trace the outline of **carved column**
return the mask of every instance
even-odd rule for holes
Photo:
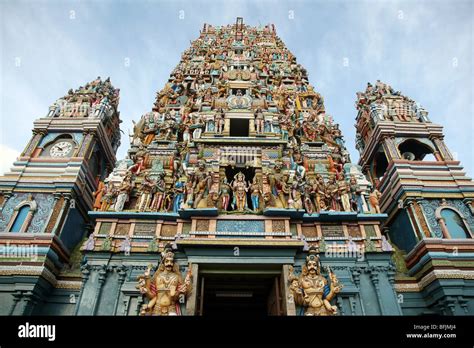
[[[33,136],[29,143],[25,149],[21,154],[22,158],[24,156],[31,156],[31,155],[40,142],[43,137],[48,132],[45,130],[33,130]]]
[[[440,136],[436,135],[438,136],[432,136],[431,138],[440,154],[441,154],[442,160],[449,161],[453,160],[454,158],[445,144],[443,140],[444,136]]]
[[[463,203],[467,206],[473,216],[474,214],[474,200],[470,198],[467,198],[463,200]],[[1,203],[0,205],[1,207]]]
[[[4,192],[0,193],[0,214],[2,211],[4,206],[7,202],[8,200],[12,195],[12,193],[7,193]]]
[[[192,268],[191,273],[192,271],[192,291],[188,298],[186,302],[186,315],[191,316],[198,314],[196,313],[197,303],[198,284],[199,276],[199,265],[195,263],[194,262],[191,266]]]
[[[75,157],[87,157],[88,151],[90,147],[91,146],[89,146],[94,138],[95,134],[92,130],[88,130],[83,133],[84,134],[82,142],[80,147]]]
[[[12,294],[13,298],[13,303],[9,313],[10,317],[12,314],[13,316],[18,303],[20,300],[22,296],[22,292],[20,291],[16,291],[16,292]]]
[[[98,284],[94,300],[93,308],[93,312],[92,315],[96,315],[97,310],[101,293],[103,285],[104,285],[108,271],[107,266],[103,265],[96,267],[99,269],[98,274],[99,272]]]
[[[128,273],[128,267],[123,265],[118,269],[119,280],[118,278],[118,285],[115,303],[114,306],[113,315],[117,315],[117,310],[121,293],[121,289]]]
[[[416,216],[416,211],[415,213],[413,204],[414,200],[412,199],[407,199],[405,203],[405,205],[407,208],[407,212],[409,217],[412,222],[418,240],[421,240],[425,238],[423,237],[431,237],[431,235],[424,233],[422,234],[423,230],[420,227],[418,220]]]
[[[359,292],[357,296],[359,300],[359,303],[361,307],[362,315],[365,315],[365,309],[362,300],[360,292],[360,277],[362,270],[360,267],[352,267],[351,269],[351,273],[353,281]]]
[[[71,196],[69,195],[64,195],[64,202],[55,222],[54,227],[51,232],[51,233],[57,235],[58,237],[61,231],[61,227],[64,220],[66,213],[67,215],[69,205],[70,203]]]
[[[296,315],[296,311],[295,300],[289,290],[289,269],[290,265],[283,265],[282,268],[282,273],[281,277],[282,285],[282,292],[281,296],[283,299],[283,313],[286,315],[290,316],[294,316]]]
[[[379,283],[379,271],[378,267],[373,266],[369,268],[369,270],[370,278],[375,289],[377,296],[377,301],[379,305],[380,310],[380,314],[383,315],[385,314],[385,310],[383,306],[382,296],[381,295]]]
[[[82,279],[82,283],[81,292],[80,292],[75,311],[75,315],[78,315],[78,311],[79,311],[82,298],[84,290],[86,286],[90,275],[90,271],[91,267],[89,264],[84,264],[86,265],[81,266]]]
[[[399,153],[397,148],[395,144],[395,140],[393,136],[389,136],[386,135],[382,136],[382,144],[389,163],[395,159],[400,159]]]

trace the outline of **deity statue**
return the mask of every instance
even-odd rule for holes
[[[326,200],[326,185],[322,176],[323,175],[318,174],[312,188],[313,200],[317,212],[319,212],[322,210],[326,210],[327,209]]]
[[[130,192],[132,191],[131,173],[127,173],[123,180],[118,189],[118,194],[117,199],[115,205],[115,211],[119,212],[123,211],[125,203],[128,201]]]
[[[160,316],[175,315],[181,315],[180,304],[180,298],[189,296],[192,291],[191,278],[192,280],[191,263],[188,267],[188,271],[183,281],[178,265],[174,260],[174,254],[168,246],[161,254],[161,262],[152,277],[151,274],[152,265],[148,267],[145,273],[137,278],[138,284],[136,287],[149,301],[141,307],[140,315],[156,315]]]
[[[230,186],[227,181],[227,177],[224,177],[221,182],[220,187],[220,193],[219,191],[220,197],[220,204],[221,208],[223,211],[227,211],[230,201],[230,194],[232,190]]]
[[[194,199],[195,179],[195,173],[193,172],[188,175],[188,177],[185,186],[185,194],[184,207],[187,208],[192,208],[194,203]]]
[[[233,183],[231,183],[233,192],[234,204],[234,209],[237,211],[244,211],[247,207],[247,197],[246,193],[247,193],[249,188],[245,180],[245,176],[242,172],[238,172],[234,177]]]
[[[256,110],[254,115],[255,119],[255,123],[256,133],[259,134],[264,132],[264,117],[261,109],[260,108]]]
[[[293,267],[290,268],[289,280],[290,284],[289,289],[296,305],[305,306],[305,316],[329,316],[337,314],[337,307],[329,303],[334,297],[343,287],[339,282],[335,274],[327,267],[329,279],[321,275],[321,267],[319,259],[315,249],[311,247],[300,276],[296,277],[293,272]]]
[[[138,200],[137,201],[136,209],[141,212],[143,212],[149,208],[154,190],[156,185],[156,181],[151,178],[149,174],[150,173],[146,173],[143,179],[140,190],[140,196]]]
[[[83,250],[88,251],[90,251],[94,250],[95,246],[95,242],[94,235],[95,234],[91,233],[88,238],[84,243],[83,246]]]
[[[173,208],[173,212],[176,213],[181,209],[184,202],[184,195],[185,185],[183,181],[178,178],[174,184],[174,195]]]
[[[338,184],[339,190],[339,195],[343,211],[348,212],[352,211],[350,201],[350,184],[344,180],[340,180]]]
[[[162,208],[164,201],[166,189],[166,184],[164,179],[165,175],[165,173],[159,173],[153,189],[153,198],[150,206],[150,210],[153,211],[160,211]]]
[[[259,184],[258,179],[255,175],[252,182],[251,186],[250,184],[251,199],[253,211],[257,212],[258,211],[260,210],[260,199],[262,192],[260,182]]]
[[[199,177],[197,184],[195,188],[195,196],[193,206],[194,209],[198,208],[198,206],[202,199],[205,198],[209,191],[210,185],[212,178],[212,174],[210,173],[211,172],[207,173],[203,172]]]
[[[326,206],[327,206],[329,210],[335,211],[339,211],[339,203],[338,201],[340,200],[339,193],[339,189],[338,185],[336,181],[336,177],[335,175],[331,175],[326,186],[325,194]]]
[[[219,203],[220,194],[219,181],[219,174],[214,173],[210,173],[210,178],[208,184],[207,206],[217,208]]]
[[[106,192],[106,187],[103,181],[99,181],[97,189],[93,193],[94,198],[94,202],[93,207],[95,211],[101,210],[102,204],[102,200],[103,196]]]
[[[109,181],[109,182],[106,187],[101,200],[101,206],[100,211],[108,211],[113,204],[115,199],[117,196],[117,191],[113,183]]]
[[[314,181],[312,178],[309,182],[304,185],[303,190],[303,203],[305,211],[311,216],[314,211],[314,206],[312,198],[313,194]]]
[[[381,211],[379,203],[380,198],[382,194],[381,193],[377,188],[374,188],[370,194],[369,195],[369,201],[371,208],[371,212],[374,213],[381,214]]]
[[[217,134],[222,134],[224,128],[225,120],[225,114],[222,108],[216,113],[215,117],[216,131]]]
[[[359,185],[358,185],[356,177],[353,175],[351,175],[349,183],[350,189],[350,199],[351,207],[352,211],[357,211],[355,212],[361,213],[365,210],[363,208],[364,206],[364,199],[362,195],[362,190],[361,190]]]

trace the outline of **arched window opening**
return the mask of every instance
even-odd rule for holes
[[[436,161],[436,158],[434,157],[432,149],[427,145],[413,139],[408,139],[399,145],[399,150],[402,158],[411,161]]]
[[[441,209],[441,216],[443,219],[450,236],[454,239],[463,239],[470,238],[470,235],[466,227],[462,217],[455,211],[449,208]]]
[[[381,181],[388,167],[388,161],[386,156],[384,152],[383,151],[379,151],[375,156],[374,161],[373,170],[372,172],[374,177]]]
[[[12,232],[22,232],[22,226],[23,226],[28,215],[31,209],[32,208],[28,205],[24,205],[24,206],[20,208],[13,224],[10,230]]]

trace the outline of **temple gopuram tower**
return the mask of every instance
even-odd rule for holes
[[[433,313],[449,315],[474,314],[474,287],[473,256],[474,211],[473,207],[474,185],[471,179],[465,176],[459,161],[455,160],[444,142],[442,127],[431,122],[426,111],[420,105],[378,80],[374,87],[369,83],[365,91],[357,93],[357,147],[360,153],[359,163],[367,177],[377,189],[374,195],[379,201],[381,211],[387,214],[388,218],[384,223],[384,229],[396,247],[397,266],[396,287],[404,314],[422,314]]]
[[[244,316],[279,315],[309,315],[402,314],[394,288],[395,268],[391,260],[392,247],[381,233],[381,225],[388,216],[380,212],[378,201],[370,198],[372,184],[364,177],[360,166],[351,163],[339,126],[325,110],[323,98],[309,83],[307,73],[277,35],[273,24],[258,28],[245,25],[240,17],[235,24],[217,27],[206,24],[186,51],[148,112],[138,119],[130,136],[130,149],[126,158],[117,162],[115,169],[101,184],[102,194],[95,197],[94,210],[88,214],[95,222],[94,231],[83,245],[83,283],[76,310],[77,315],[221,315]]]
[[[71,90],[51,106],[47,115],[35,121],[31,139],[8,173],[0,177],[0,315],[74,314],[81,283],[80,260],[80,243],[90,229],[88,211],[93,209],[94,195],[98,194],[98,184],[108,176],[115,164],[115,154],[120,143],[119,114],[117,110],[119,99],[119,90],[114,88],[108,80],[97,79],[75,90]]]

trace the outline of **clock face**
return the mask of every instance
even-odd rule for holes
[[[56,157],[56,158],[68,156],[71,152],[73,148],[73,147],[72,143],[65,141],[60,141],[52,146],[50,150],[50,153],[51,157]]]

